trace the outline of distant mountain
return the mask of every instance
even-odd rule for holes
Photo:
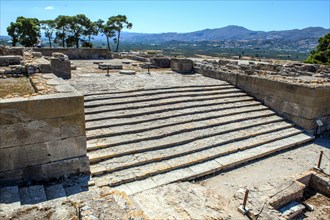
[[[208,29],[187,33],[178,33],[170,32],[172,33],[149,34],[139,33],[123,32],[121,36],[123,40],[130,42],[153,42],[155,43],[159,42],[174,41],[201,41],[242,40],[270,40],[274,39],[279,40],[287,40],[294,41],[308,39],[317,39],[326,34],[330,32],[330,29],[326,29],[319,27],[310,27],[299,30],[299,29],[280,31],[271,31],[267,32],[263,31],[253,31],[240,26],[231,25],[221,28],[212,29]]]

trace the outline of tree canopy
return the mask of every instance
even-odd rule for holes
[[[129,29],[132,28],[132,23],[128,23],[126,15],[118,15],[109,17],[106,23],[100,19],[94,22],[89,19],[86,15],[82,14],[71,16],[60,15],[53,20],[44,20],[40,21],[35,18],[18,17],[16,22],[11,22],[7,29],[8,34],[12,37],[12,45],[15,46],[18,42],[24,46],[33,46],[38,42],[38,38],[41,37],[40,29],[48,40],[49,46],[52,47],[52,42],[58,43],[63,47],[75,47],[79,48],[82,43],[82,47],[92,47],[91,39],[101,33],[106,37],[108,48],[111,52],[110,41],[112,38],[116,46],[114,51],[117,52],[119,48],[121,31],[125,28]]]
[[[320,38],[318,42],[320,42],[319,43],[315,50],[311,51],[311,53],[309,57],[306,60],[307,63],[321,64],[330,65],[330,32],[323,37]]]
[[[8,34],[12,37],[13,45],[14,46],[16,46],[16,43],[19,43],[24,46],[29,47],[30,47],[37,43],[40,36],[40,33],[39,20],[35,18],[26,18],[22,16],[21,16],[16,19],[16,22],[11,22],[7,29]]]

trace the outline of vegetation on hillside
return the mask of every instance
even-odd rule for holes
[[[105,24],[103,20],[100,19],[95,22],[91,21],[85,14],[79,14],[74,16],[69,16],[59,15],[55,20],[44,20],[40,21],[36,18],[26,18],[22,16],[18,17],[15,22],[11,22],[7,29],[8,34],[12,39],[12,46],[16,46],[17,43],[27,47],[35,46],[37,43],[40,44],[40,39],[42,32],[48,40],[49,46],[52,47],[52,43],[58,43],[64,47],[74,47],[79,48],[80,44],[86,47],[93,47],[91,39],[101,33],[106,36],[108,44],[108,49],[111,50],[110,45],[110,39],[112,38],[116,46],[115,52],[119,49],[120,36],[122,29],[126,28],[128,29],[132,28],[132,23],[128,22],[125,15],[110,16]]]
[[[330,33],[329,33],[319,39],[319,43],[315,50],[311,51],[311,53],[309,57],[307,58],[305,62],[309,63],[320,64],[330,65]]]

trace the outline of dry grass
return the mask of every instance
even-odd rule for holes
[[[20,97],[22,96],[29,95],[33,94],[35,92],[33,87],[30,82],[28,78],[22,77],[18,78],[12,78],[0,79],[0,98]]]

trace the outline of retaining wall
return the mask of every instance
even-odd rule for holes
[[[58,52],[63,53],[67,55],[69,59],[110,59],[112,58],[112,54],[107,49],[87,48],[33,48],[34,53],[35,52],[41,52],[43,56],[52,56],[53,51],[54,52]]]
[[[326,130],[330,130],[330,86],[321,86],[313,87],[302,84],[294,84],[287,82],[275,81],[273,80],[252,75],[247,75],[235,73],[227,73],[214,70],[210,70],[198,68],[195,68],[195,72],[202,74],[208,77],[224,80],[236,86],[263,103],[287,119],[311,133],[320,133]],[[319,127],[316,122],[316,120],[322,120],[323,126]]]
[[[89,172],[89,161],[86,155],[86,141],[84,111],[84,101],[83,96],[68,85],[63,85],[63,80],[57,80],[57,77],[52,74],[46,74],[50,85],[54,85],[58,91],[53,94],[43,95],[38,95],[27,98],[0,99],[0,184],[16,184],[22,182],[36,181],[60,177],[66,175]]]

